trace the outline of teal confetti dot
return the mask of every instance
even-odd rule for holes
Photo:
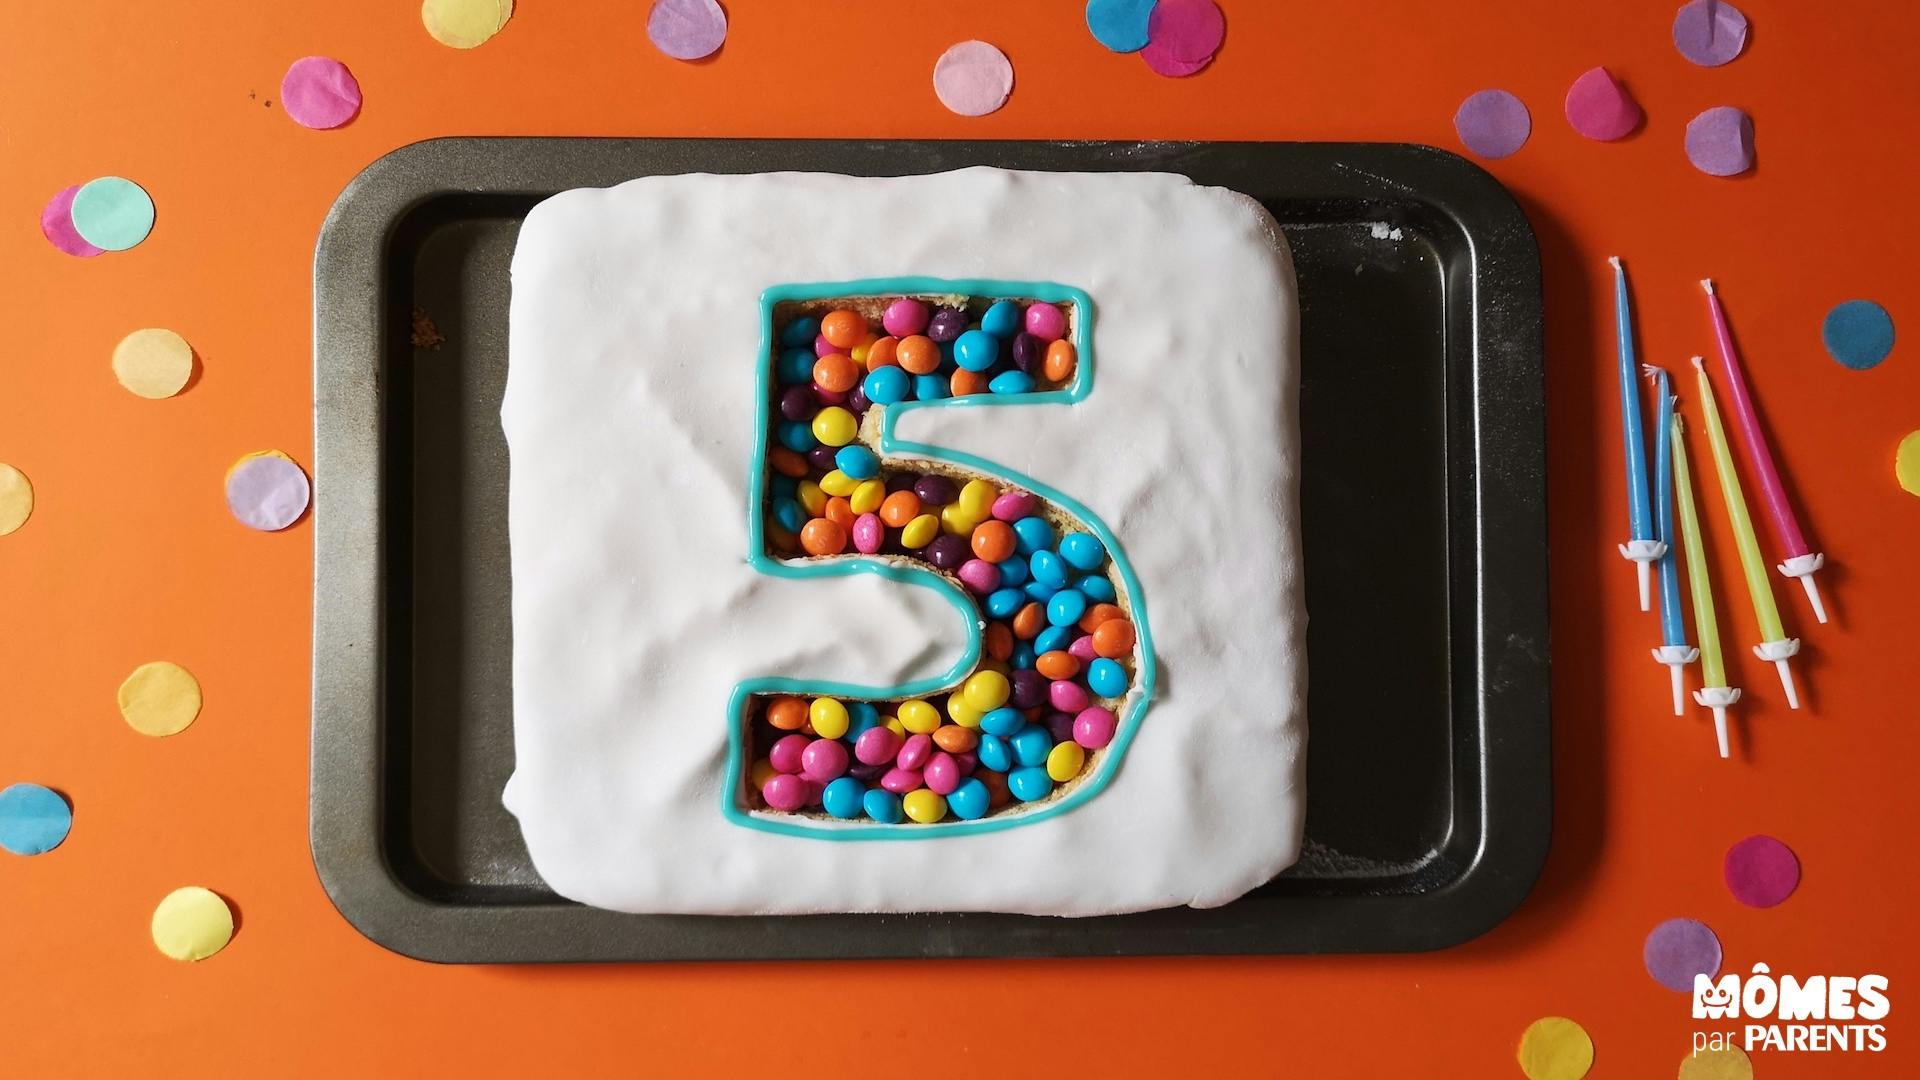
[[[59,846],[66,838],[71,828],[72,814],[66,802],[58,793],[38,784],[16,783],[0,792],[0,846],[17,855],[28,856],[42,854]]]
[[[1828,313],[1823,323],[1822,336],[1825,347],[1834,360],[1849,369],[1866,370],[1875,367],[1889,355],[1894,344],[1894,326],[1888,311],[1873,301],[1858,299],[1839,304]]]
[[[107,176],[90,181],[75,194],[70,211],[73,224],[82,237],[94,246],[110,251],[124,251],[141,243],[151,231],[155,217],[154,205],[148,193],[135,182],[116,176]]]
[[[1085,15],[1089,30],[1099,43],[1110,50],[1119,53],[1130,53],[1142,49],[1149,41],[1148,21],[1157,0],[1088,0]]]

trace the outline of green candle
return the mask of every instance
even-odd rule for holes
[[[1696,357],[1697,381],[1706,428],[1726,509],[1731,522],[1750,597],[1764,642],[1782,641],[1786,636],[1771,590],[1766,561],[1760,552],[1755,531],[1729,449],[1711,385],[1700,359]]]
[[[1726,682],[1708,567],[1701,539],[1687,455],[1682,435],[1683,427],[1681,417],[1674,415],[1668,434],[1671,443],[1674,493],[1677,504],[1681,537],[1687,569],[1705,687],[1726,687]]]

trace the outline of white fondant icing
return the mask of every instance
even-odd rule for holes
[[[505,791],[539,873],[558,893],[595,906],[638,912],[711,913],[994,911],[1079,915],[1226,902],[1269,879],[1298,855],[1304,792],[1304,629],[1297,533],[1296,319],[1291,258],[1271,218],[1249,198],[1165,174],[1045,174],[975,170],[879,180],[810,174],[657,177],[554,196],[528,215],[515,256],[504,427],[510,445],[516,771]],[[1061,282],[1093,295],[1094,391],[1077,405],[928,409],[901,416],[898,436],[968,451],[1026,473],[1084,502],[1113,529],[1141,578],[1163,682],[1113,783],[1089,803],[1057,817],[983,835],[848,842],[777,835],[732,824],[720,814],[730,694],[742,679],[769,674],[886,685],[939,675],[963,650],[965,623],[933,590],[865,575],[795,582],[756,574],[745,561],[762,291],[771,285],[906,275]]]

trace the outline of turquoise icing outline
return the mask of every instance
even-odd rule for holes
[[[762,331],[755,383],[754,451],[748,481],[748,563],[756,572],[782,578],[803,579],[870,573],[936,590],[961,614],[968,627],[968,641],[960,659],[941,676],[881,689],[834,681],[811,682],[781,677],[750,678],[736,685],[728,706],[728,753],[721,797],[723,815],[734,824],[782,835],[835,840],[885,840],[932,839],[1001,830],[1038,822],[1072,809],[1100,794],[1116,773],[1153,698],[1158,678],[1144,591],[1117,538],[1100,518],[1078,501],[1026,475],[966,452],[896,439],[894,429],[900,416],[923,407],[977,408],[1076,403],[1092,392],[1095,365],[1091,344],[1092,298],[1082,289],[1051,283],[904,276],[775,286],[763,291],[760,301]],[[907,698],[931,695],[954,686],[978,664],[983,644],[979,609],[961,588],[932,570],[900,566],[858,556],[817,564],[793,565],[768,556],[764,537],[766,469],[771,405],[769,386],[775,352],[772,317],[777,303],[848,296],[947,295],[1027,298],[1074,304],[1080,313],[1073,339],[1079,359],[1073,383],[1066,389],[1016,395],[979,395],[885,406],[878,449],[882,456],[912,455],[975,469],[1045,497],[1083,521],[1103,542],[1131,598],[1138,643],[1140,696],[1123,717],[1095,772],[1081,780],[1070,794],[1032,810],[966,821],[884,824],[865,819],[828,820],[756,813],[739,805],[743,785],[745,709],[750,694],[782,694],[852,698]]]

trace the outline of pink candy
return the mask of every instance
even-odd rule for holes
[[[945,752],[939,752],[934,754],[924,770],[923,778],[927,788],[937,794],[944,796],[952,793],[958,786],[962,778],[953,756]]]
[[[1034,514],[1038,505],[1037,497],[1030,493],[1021,491],[1009,491],[997,497],[991,506],[991,514],[994,519],[1007,522],[1014,522]]]
[[[1044,303],[1035,303],[1028,307],[1025,314],[1025,331],[1046,342],[1051,342],[1064,336],[1066,329],[1066,318],[1063,312],[1055,305]]]
[[[883,313],[882,324],[889,335],[898,338],[919,334],[926,328],[930,320],[930,310],[924,302],[910,298],[902,298],[892,302]]]
[[[1069,654],[1082,662],[1083,666],[1091,663],[1097,656],[1092,635],[1085,635],[1070,643],[1067,650]]]
[[[798,810],[807,804],[807,783],[798,776],[784,773],[771,777],[762,788],[763,797],[771,808],[780,811],[790,812]]]
[[[896,758],[896,763],[899,768],[905,770],[918,770],[924,767],[934,750],[934,744],[930,736],[924,733],[917,733],[906,739]]]
[[[1088,707],[1091,700],[1087,690],[1077,683],[1070,680],[1058,680],[1051,683],[1049,689],[1049,700],[1053,707],[1064,712],[1076,713]]]
[[[888,727],[876,726],[861,733],[855,744],[855,757],[865,765],[878,766],[892,763],[902,747],[903,738]]]
[[[813,346],[816,357],[823,357],[829,354],[841,352],[839,348],[828,341],[824,334],[819,334],[816,338]]]
[[[801,756],[801,775],[806,779],[823,784],[841,776],[848,769],[849,759],[846,749],[838,740],[821,738],[813,741],[806,746]]]
[[[768,759],[773,768],[782,774],[797,774],[803,770],[803,755],[810,741],[806,736],[799,734],[790,734],[776,741],[770,749]]]
[[[1105,707],[1093,706],[1080,711],[1073,721],[1073,740],[1086,749],[1097,749],[1107,746],[1113,739],[1117,725],[1115,715]]]
[[[882,548],[885,538],[885,525],[877,514],[869,512],[856,518],[851,531],[854,546],[857,551],[868,554],[876,553]]]
[[[1001,572],[997,565],[980,559],[969,559],[958,569],[958,578],[973,592],[980,595],[991,593],[999,587],[1001,580]]]
[[[923,786],[923,777],[920,771],[896,767],[888,770],[881,778],[880,786],[890,792],[897,794],[905,794]]]
[[[845,392],[828,391],[815,384],[810,384],[809,388],[816,400],[822,405],[842,405],[848,400],[849,394]]]

